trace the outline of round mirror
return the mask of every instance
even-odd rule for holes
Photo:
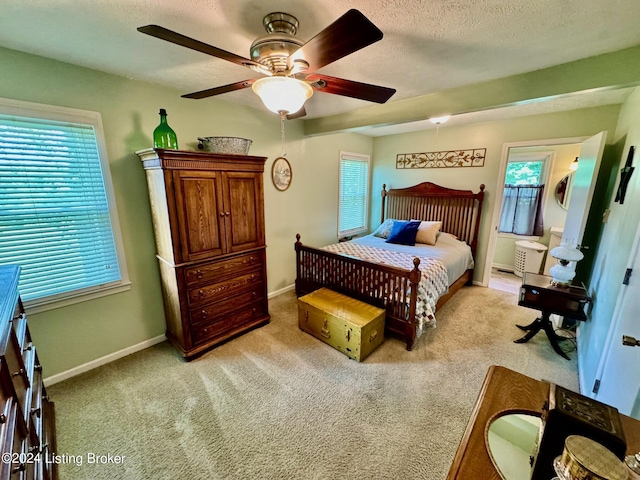
[[[485,442],[490,458],[503,480],[517,480],[531,477],[532,469],[531,458],[535,453],[542,423],[540,417],[532,414],[516,412],[504,412],[490,419],[486,429]]]
[[[556,186],[555,192],[555,196],[558,203],[563,209],[568,210],[572,186],[575,173],[571,172],[561,179]]]

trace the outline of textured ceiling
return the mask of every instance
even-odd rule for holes
[[[298,37],[308,40],[351,8],[357,8],[385,33],[382,40],[321,69],[320,73],[398,89],[390,102],[483,81],[531,71],[640,44],[640,1],[636,0],[337,0],[313,1],[246,0],[1,0],[0,46],[132,78],[173,86],[183,94],[256,77],[249,69],[141,34],[135,28],[148,24],[156,24],[245,57],[249,56],[249,46],[256,37],[263,35],[262,17],[272,11],[284,11],[297,17],[300,23]],[[307,119],[347,112],[372,105],[368,102],[317,92],[306,104]],[[249,89],[224,94],[217,98],[262,108],[260,101]],[[623,95],[606,92],[597,100],[573,100],[578,103],[618,103]]]

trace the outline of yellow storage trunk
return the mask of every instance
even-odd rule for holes
[[[299,328],[319,339],[357,361],[362,361],[376,348],[384,341],[384,330],[385,310],[378,308],[325,288],[322,288],[298,299]]]

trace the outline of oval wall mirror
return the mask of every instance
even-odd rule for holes
[[[556,186],[555,191],[555,196],[558,203],[563,209],[568,210],[572,186],[575,173],[571,172],[561,179]]]
[[[540,430],[542,424],[539,416],[527,413],[517,412],[504,412],[489,420],[485,432],[485,444],[493,463],[503,480],[517,480],[531,478],[532,469],[530,458],[535,452]]]

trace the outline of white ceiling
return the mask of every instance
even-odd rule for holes
[[[385,33],[382,40],[321,69],[319,73],[398,89],[390,102],[493,79],[531,71],[640,44],[640,0],[323,0],[36,0],[0,0],[0,46],[132,78],[176,87],[183,94],[257,77],[252,70],[141,34],[135,29],[141,25],[156,24],[248,58],[250,43],[263,34],[262,17],[272,11],[284,11],[297,17],[300,23],[298,36],[306,41],[352,8],[357,8]],[[606,91],[548,102],[487,112],[488,116],[519,115],[524,107],[539,112],[621,102],[629,91]],[[368,102],[317,92],[306,104],[307,119],[352,111],[372,105]],[[224,94],[218,98],[263,109],[259,100],[249,89]],[[367,133],[377,135],[424,128],[405,124],[401,127],[380,127]],[[478,121],[486,117],[476,113],[456,121]],[[189,101],[206,103],[209,99]]]

